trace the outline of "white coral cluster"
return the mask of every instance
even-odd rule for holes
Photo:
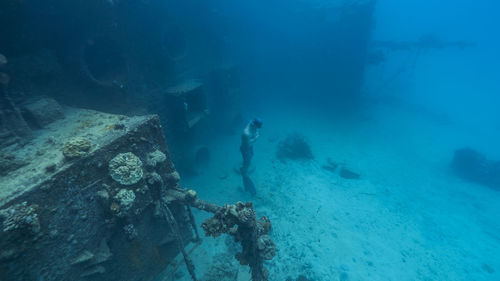
[[[109,172],[111,177],[116,181],[123,185],[131,185],[137,183],[143,176],[143,170],[142,168],[143,164],[141,160],[137,156],[130,152],[125,153],[121,153],[114,157],[109,163]]]

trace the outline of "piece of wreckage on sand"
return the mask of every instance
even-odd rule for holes
[[[249,266],[252,280],[268,280],[268,273],[263,262],[274,257],[276,248],[269,236],[271,224],[267,217],[257,218],[251,202],[220,206],[201,200],[194,190],[180,188],[179,176],[169,156],[161,126],[157,116],[129,117],[60,106],[60,118],[43,125],[26,144],[11,144],[0,147],[1,165],[20,164],[0,176],[0,274],[2,281],[19,280],[158,280],[159,276],[167,276],[159,280],[170,280],[184,260],[192,279],[196,280],[193,262],[188,254],[201,243],[191,208],[197,208],[214,214],[200,225],[208,236],[217,237],[222,234],[228,234],[241,244],[241,252],[235,255],[240,264]],[[55,110],[46,106],[45,111]]]

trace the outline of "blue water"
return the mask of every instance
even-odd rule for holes
[[[352,64],[358,63],[364,39],[345,36],[349,31],[360,32],[367,19],[363,17],[343,23],[350,27],[336,32],[339,37],[328,37],[337,18],[330,1],[274,1],[264,4],[256,2],[218,7],[218,13],[227,13],[231,23],[249,30],[234,44],[245,62],[243,71],[245,100],[242,106],[248,117],[259,116],[264,120],[261,137],[255,145],[255,172],[251,175],[257,187],[257,198],[244,192],[239,176],[231,170],[241,161],[237,152],[239,136],[220,136],[207,143],[213,154],[213,162],[196,177],[184,179],[187,185],[202,187],[199,194],[218,202],[252,200],[260,213],[268,215],[273,223],[272,237],[279,248],[277,255],[268,265],[271,280],[294,280],[300,276],[313,280],[499,280],[500,260],[496,254],[500,248],[500,194],[498,190],[473,181],[464,180],[451,167],[454,150],[470,146],[492,159],[500,159],[499,77],[500,41],[494,33],[500,23],[495,14],[500,6],[494,1],[380,1],[375,4],[369,31],[370,42],[387,41],[423,45],[391,50],[381,48],[385,59],[378,64],[364,66],[362,78]],[[307,137],[316,158],[312,161],[283,163],[275,157],[277,143],[295,131]],[[360,180],[348,180],[323,168],[329,157],[361,175]],[[230,249],[226,244],[206,248],[214,254]],[[374,43],[367,43],[367,53],[375,52]],[[443,43],[465,41],[464,46]],[[335,52],[343,53],[341,60]],[[226,153],[233,146],[233,153]]]

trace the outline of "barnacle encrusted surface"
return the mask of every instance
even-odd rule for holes
[[[121,153],[114,157],[109,163],[109,172],[111,177],[116,181],[123,185],[131,185],[137,183],[143,176],[143,170],[142,168],[143,164],[141,160],[137,156],[130,152],[125,153]]]

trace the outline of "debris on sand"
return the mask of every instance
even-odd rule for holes
[[[327,163],[322,166],[323,169],[333,173],[336,173],[338,168],[339,164],[335,162],[330,158],[328,158],[327,161]]]
[[[500,189],[500,161],[489,160],[485,155],[471,148],[466,147],[455,151],[451,165],[456,175],[468,181],[478,183],[494,189]]]
[[[339,164],[335,162],[330,158],[328,158],[326,164],[322,165],[322,168],[327,171],[334,173],[338,173],[340,177],[344,178],[345,179],[359,179],[361,175],[348,169],[343,165],[342,166]],[[340,166],[340,171],[339,169]]]
[[[344,167],[342,167],[339,173],[340,176],[345,179],[359,179],[360,177],[360,175]]]

